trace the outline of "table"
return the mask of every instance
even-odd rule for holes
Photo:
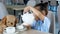
[[[14,10],[14,15],[15,15],[17,10],[22,10],[27,6],[23,5],[6,5],[6,7],[11,9]]]
[[[29,30],[28,30],[21,33],[20,31],[18,34],[51,34],[53,33],[48,33],[35,30],[31,30],[33,29]]]
[[[30,30],[22,31],[15,33],[8,33],[11,34],[51,34],[53,33],[48,33],[35,30],[31,29]],[[3,32],[3,34],[9,34],[4,32]]]

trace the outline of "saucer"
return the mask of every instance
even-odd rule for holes
[[[19,32],[11,33],[6,33],[4,30],[3,34],[17,34]]]
[[[17,29],[17,31],[26,31],[27,29],[28,28],[25,28],[21,29]]]

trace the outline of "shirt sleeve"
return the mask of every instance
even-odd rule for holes
[[[50,25],[50,21],[46,16],[44,19],[44,22],[41,27],[41,31],[44,32],[49,32]]]

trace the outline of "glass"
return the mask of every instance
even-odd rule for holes
[[[17,12],[17,15],[16,16],[18,20],[18,21],[19,26],[22,22],[22,19],[21,14],[22,16],[21,12]]]
[[[27,30],[27,27],[23,25],[17,24],[16,25],[16,29],[19,33],[19,31],[23,31]]]

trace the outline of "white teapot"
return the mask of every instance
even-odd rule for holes
[[[32,14],[34,13],[27,13],[29,12],[26,13],[22,15],[21,15],[23,22],[30,24],[32,24],[35,19],[34,15]]]

